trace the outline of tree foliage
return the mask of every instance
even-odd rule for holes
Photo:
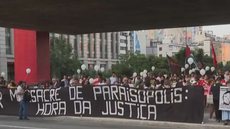
[[[64,75],[72,75],[77,73],[77,68],[79,68],[81,64],[77,57],[72,53],[72,46],[68,43],[67,43],[65,39],[57,38],[51,38],[51,72],[52,76],[59,77],[59,78]]]
[[[135,72],[139,73],[146,69],[148,71],[152,71],[151,68],[153,65],[156,68],[153,73],[155,74],[162,73],[167,73],[169,72],[168,67],[168,63],[166,58],[162,57],[157,57],[152,55],[150,56],[146,56],[143,54],[136,54],[131,53],[124,55],[120,55],[120,63],[116,65],[113,66],[112,71],[117,73],[122,76],[132,76],[133,72]]]

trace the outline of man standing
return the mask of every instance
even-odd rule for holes
[[[25,100],[24,97],[25,92],[28,92],[26,87],[27,87],[25,82],[21,81],[19,81],[18,86],[16,92],[17,101],[19,102],[19,120],[24,120],[22,119],[26,120],[30,120],[28,118],[28,105],[29,101]]]
[[[221,119],[221,110],[219,110],[219,102],[220,94],[220,90],[221,82],[220,84],[221,79],[219,76],[216,81],[216,83],[214,83],[214,84],[211,88],[211,92],[213,96],[213,101],[215,113],[216,119],[219,123]]]
[[[112,85],[117,84],[118,80],[117,76],[116,76],[115,72],[113,72],[111,77],[109,78],[111,86]]]

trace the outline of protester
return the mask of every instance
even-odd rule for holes
[[[124,77],[122,82],[122,86],[129,87],[128,78],[126,77]]]
[[[70,86],[75,86],[79,85],[79,81],[76,75],[73,75],[73,76],[70,81]]]
[[[16,84],[12,79],[8,85],[7,84],[7,88],[13,89],[11,88],[17,88],[17,85]]]
[[[62,80],[61,81],[61,87],[68,87],[69,85],[69,81],[66,75],[64,75]]]
[[[220,90],[221,82],[220,84],[221,79],[219,76],[216,81],[211,88],[211,92],[213,96],[213,101],[215,113],[216,119],[219,123],[221,119],[221,110],[219,110],[219,102],[220,94]]]
[[[27,88],[26,83],[23,81],[19,81],[18,86],[16,92],[16,96],[17,100],[19,103],[19,120],[29,120],[28,117],[28,107],[29,103],[24,97],[25,93],[28,91]]]
[[[208,94],[207,97],[207,102],[209,109],[209,114],[210,112],[209,118],[212,119],[213,117],[214,112],[215,112],[213,100],[213,95],[211,91],[211,89],[214,85],[214,80],[210,79],[212,80],[209,80],[208,84],[210,85],[210,89]]]
[[[60,87],[60,83],[58,79],[56,78],[52,78],[52,80],[51,84],[49,88],[59,88]]]
[[[109,78],[111,86],[112,85],[117,84],[118,83],[118,79],[115,73],[116,72],[113,72],[111,77]]]
[[[0,76],[0,88],[6,88],[6,81],[3,76]]]

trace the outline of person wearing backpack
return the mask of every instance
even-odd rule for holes
[[[28,94],[26,93],[30,91],[27,90],[26,82],[22,81],[19,81],[18,86],[16,92],[16,96],[17,100],[19,103],[19,120],[29,120],[28,117],[28,106],[29,102],[26,97],[25,94]]]

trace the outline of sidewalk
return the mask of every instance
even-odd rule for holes
[[[172,129],[170,128],[181,129],[225,129],[230,128],[230,125],[223,125],[223,122],[218,122],[214,119],[209,119],[209,111],[206,109],[204,116],[204,124],[186,123],[177,122],[157,121],[140,120],[128,119],[117,118],[97,117],[80,117],[68,116],[48,117],[30,117],[32,123],[33,122],[43,123],[46,122],[56,123],[65,122],[70,122],[70,124],[74,123],[78,125],[78,123],[89,123],[97,125],[118,125],[126,127],[134,126],[137,127],[143,127],[154,128],[159,129],[159,127],[166,129]],[[0,115],[0,120],[12,121],[18,121],[17,116],[6,116]]]

